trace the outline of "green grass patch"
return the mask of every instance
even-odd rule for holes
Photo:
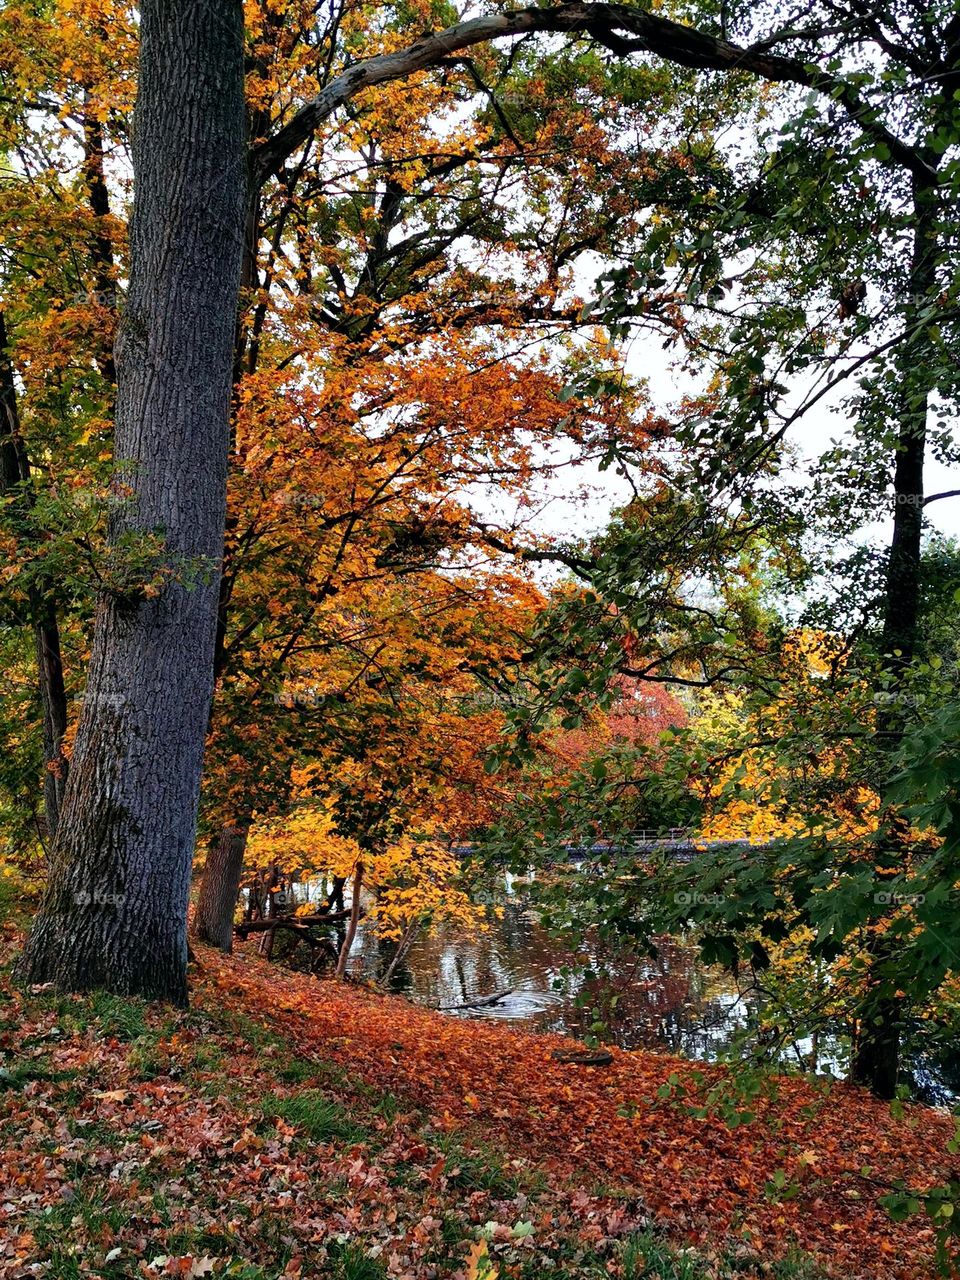
[[[650,1230],[630,1237],[622,1247],[621,1262],[624,1280],[713,1280],[717,1277],[732,1280],[736,1277],[751,1278],[765,1277],[769,1280],[824,1280],[824,1274],[811,1258],[796,1253],[789,1254],[784,1259],[773,1261],[750,1255],[728,1253],[719,1263],[715,1261],[708,1265],[695,1250],[681,1250],[672,1246],[656,1231]]]
[[[331,1280],[386,1280],[387,1273],[383,1265],[378,1259],[368,1256],[361,1247],[355,1244],[347,1244],[337,1251],[332,1260],[333,1264]]]
[[[125,1041],[132,1041],[147,1035],[146,1013],[147,1005],[145,1001],[139,998],[118,996],[104,992],[94,992],[90,999],[90,1010],[92,1018],[97,1020],[100,1035],[105,1038],[114,1038]]]
[[[301,1084],[315,1079],[324,1074],[317,1063],[302,1058],[291,1058],[278,1067],[273,1068],[278,1079],[287,1084]]]
[[[523,1189],[521,1180],[514,1171],[506,1169],[503,1155],[488,1148],[480,1147],[466,1147],[456,1136],[442,1133],[431,1133],[424,1136],[445,1158],[446,1166],[444,1171],[450,1186],[469,1191],[484,1190],[496,1199],[512,1199]]]
[[[58,1070],[53,1069],[46,1058],[30,1059],[15,1063],[12,1067],[0,1067],[0,1091],[6,1090],[19,1091],[28,1083],[35,1081],[41,1081],[49,1083],[62,1083],[76,1080],[80,1072],[74,1068]]]
[[[264,1116],[268,1119],[282,1118],[287,1124],[295,1126],[309,1140],[320,1143],[361,1141],[368,1136],[367,1130],[348,1114],[340,1102],[317,1090],[305,1090],[289,1096],[270,1095],[263,1103]]]

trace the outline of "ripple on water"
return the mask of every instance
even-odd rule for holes
[[[557,992],[520,988],[503,997],[494,1004],[486,1004],[475,1007],[444,1009],[444,1012],[460,1017],[474,1019],[516,1020],[518,1021],[534,1019],[563,1003],[563,996]]]

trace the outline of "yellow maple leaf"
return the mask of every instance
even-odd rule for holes
[[[482,1240],[472,1246],[467,1258],[467,1265],[466,1280],[497,1280],[499,1271],[490,1258],[486,1241]]]

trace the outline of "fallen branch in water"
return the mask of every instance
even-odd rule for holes
[[[279,916],[253,921],[246,921],[234,925],[234,933],[244,940],[249,933],[264,932],[279,928],[299,930],[303,927],[341,923],[349,919],[350,910],[335,912],[305,916]]]
[[[438,1011],[446,1012],[487,1007],[495,1004],[513,993],[514,988],[508,988],[487,996],[456,1005],[438,1005]]]

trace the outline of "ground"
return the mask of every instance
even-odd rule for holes
[[[946,1115],[917,1105],[893,1110],[852,1088],[815,1089],[802,1080],[780,1080],[774,1094],[732,1104],[755,1118],[731,1128],[732,1110],[699,1118],[690,1092],[691,1064],[655,1054],[615,1052],[611,1067],[561,1065],[551,1053],[571,1043],[497,1024],[454,1020],[391,998],[284,971],[247,952],[230,958],[201,949],[192,973],[192,1008],[187,1014],[105,995],[72,998],[17,992],[5,977],[0,1015],[0,1275],[56,1278],[152,1276],[321,1277],[344,1280],[572,1277],[676,1278],[751,1277],[810,1280],[827,1275],[897,1280],[932,1275],[933,1234],[920,1217],[894,1225],[877,1199],[899,1177],[924,1185],[944,1178],[952,1124]],[[8,961],[22,938],[11,926],[4,941]]]

